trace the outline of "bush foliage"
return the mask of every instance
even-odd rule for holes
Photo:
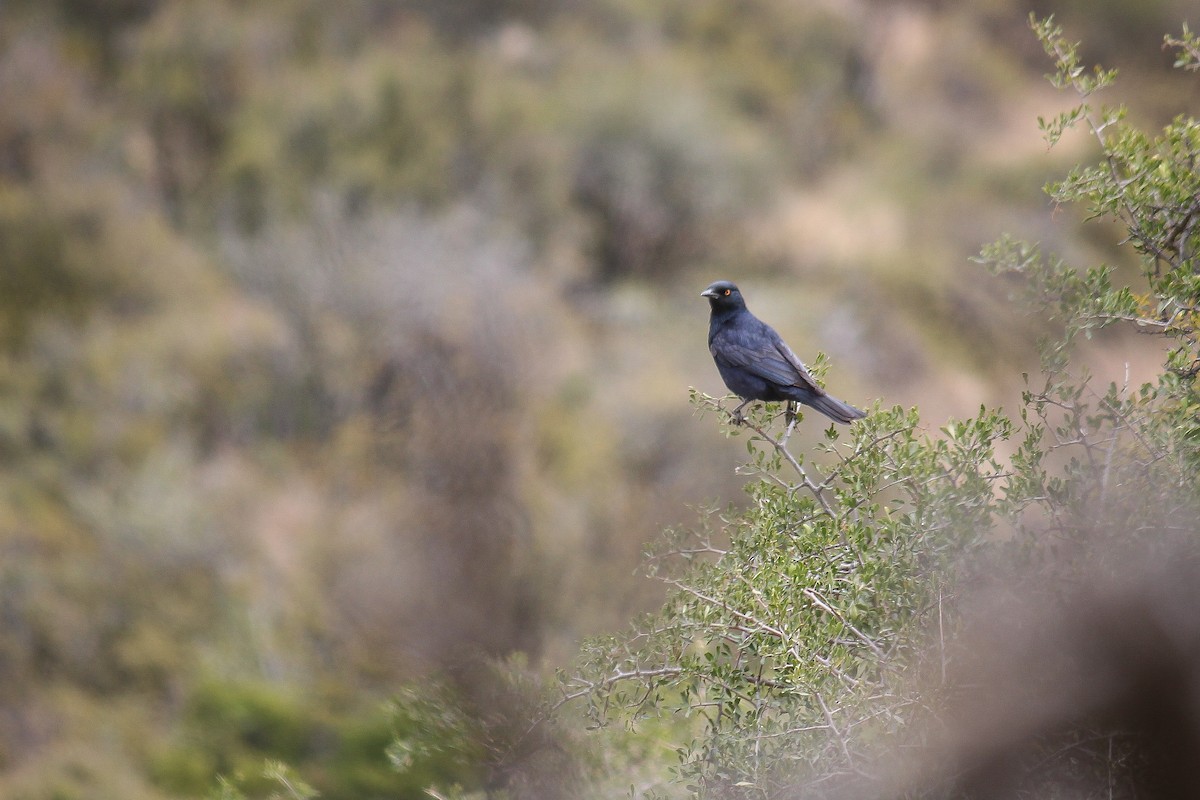
[[[1019,277],[1034,310],[1057,321],[1060,333],[1043,341],[1043,374],[1031,380],[1016,418],[983,408],[976,418],[949,422],[934,433],[923,431],[916,411],[878,408],[846,435],[831,427],[822,443],[803,453],[793,442],[793,426],[768,405],[738,429],[721,401],[696,393],[697,410],[715,413],[729,436],[747,436],[750,505],[743,511],[710,512],[701,530],[669,535],[651,559],[652,573],[671,589],[663,609],[641,621],[627,637],[594,641],[581,672],[562,678],[565,699],[584,698],[594,725],[622,721],[635,729],[645,720],[674,714],[689,720],[678,746],[677,779],[702,797],[816,796],[875,774],[888,747],[914,746],[913,732],[935,724],[956,691],[987,691],[952,686],[954,639],[963,625],[965,603],[984,575],[999,570],[1041,576],[1032,586],[1050,618],[1069,592],[1061,586],[1158,554],[1174,559],[1194,559],[1200,449],[1196,316],[1200,307],[1197,259],[1200,235],[1200,121],[1181,115],[1154,136],[1129,125],[1123,108],[1093,107],[1094,96],[1116,78],[1113,71],[1087,70],[1053,19],[1034,20],[1033,27],[1056,67],[1051,82],[1077,96],[1077,105],[1042,125],[1051,146],[1072,128],[1082,128],[1100,145],[1101,159],[1046,187],[1055,204],[1081,204],[1093,217],[1119,221],[1142,264],[1142,285],[1122,286],[1110,266],[1078,268],[1011,237],[985,248],[979,260],[996,272]],[[1163,368],[1154,380],[1138,385],[1119,380],[1099,389],[1094,377],[1071,368],[1074,342],[1120,322],[1162,338]],[[1078,772],[1139,769],[1124,740],[1097,766],[1069,748],[1038,754]],[[1195,67],[1195,41],[1186,29],[1180,40],[1179,67]]]

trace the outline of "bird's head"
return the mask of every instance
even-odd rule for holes
[[[718,281],[713,283],[702,292],[701,296],[708,298],[713,311],[719,311],[732,310],[745,307],[745,302],[737,286],[729,281]]]

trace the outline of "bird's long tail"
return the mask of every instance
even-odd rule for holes
[[[817,396],[803,402],[836,422],[846,424],[866,416],[866,412],[852,406],[830,395],[826,394]]]

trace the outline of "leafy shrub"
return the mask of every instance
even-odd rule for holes
[[[711,515],[699,532],[669,535],[650,568],[671,589],[667,603],[626,637],[595,641],[580,672],[563,678],[562,701],[584,698],[595,725],[691,714],[696,727],[678,746],[677,780],[701,796],[729,798],[834,794],[875,774],[882,753],[897,746],[912,759],[922,736],[958,703],[956,696],[987,690],[951,682],[959,661],[970,660],[954,649],[970,590],[991,573],[1016,569],[1036,576],[1021,586],[1053,616],[1072,593],[1066,589],[1152,557],[1193,564],[1200,461],[1197,316],[1200,300],[1195,267],[1200,238],[1200,122],[1181,115],[1155,137],[1127,125],[1120,109],[1094,109],[1090,98],[1113,81],[1114,72],[1083,69],[1077,51],[1052,20],[1032,22],[1057,70],[1051,81],[1078,93],[1079,105],[1042,124],[1052,145],[1067,127],[1084,125],[1104,150],[1099,165],[1080,167],[1047,189],[1057,203],[1082,203],[1092,214],[1122,222],[1143,266],[1144,290],[1118,285],[1110,267],[1076,269],[1010,237],[984,249],[981,259],[994,270],[1024,275],[1038,309],[1061,323],[1061,335],[1043,344],[1044,385],[1026,392],[1019,420],[983,408],[977,418],[947,423],[936,436],[922,433],[917,412],[878,408],[844,435],[832,427],[807,456],[790,445],[794,427],[769,406],[735,428],[723,402],[698,394],[693,399],[699,410],[717,413],[728,435],[747,435],[750,508]],[[1063,736],[1034,743],[1007,767],[1014,781],[1111,781],[1126,787],[1170,779],[1148,772],[1156,744],[1091,719],[1063,721]],[[1069,369],[1072,343],[1118,321],[1165,338],[1165,361],[1158,379],[1137,387],[1115,382],[1102,390]],[[1196,42],[1185,28],[1179,64],[1195,65]],[[1070,741],[1109,740],[1107,756],[1070,745]]]

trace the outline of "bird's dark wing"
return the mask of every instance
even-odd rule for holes
[[[820,394],[825,393],[817,385],[800,360],[773,329],[755,318],[751,318],[748,324],[739,325],[727,335],[712,343],[713,354],[717,358],[780,386],[796,386]]]
[[[793,385],[812,391],[819,395],[826,393],[812,377],[803,363],[780,337],[776,336],[776,346],[778,351],[794,370]]]

